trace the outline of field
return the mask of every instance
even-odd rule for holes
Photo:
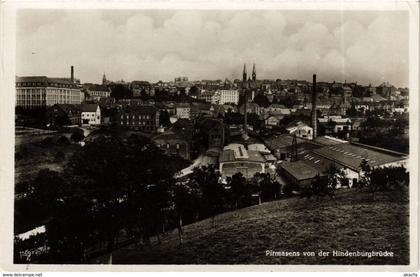
[[[210,218],[184,227],[184,243],[180,246],[177,231],[172,231],[163,236],[161,245],[156,243],[150,246],[132,245],[113,251],[113,264],[339,264],[409,264],[409,250],[408,201],[407,196],[384,193],[377,193],[373,201],[371,194],[358,192],[349,189],[338,192],[335,199],[307,199],[293,198],[270,202],[219,215],[215,218],[214,225]],[[332,250],[347,251],[392,251],[395,257],[332,257]],[[299,257],[266,256],[266,250],[301,252]],[[107,255],[91,261],[93,263],[106,263]],[[303,256],[303,251],[314,251],[316,256]],[[320,250],[330,252],[329,256],[317,256]]]

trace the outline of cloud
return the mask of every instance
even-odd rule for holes
[[[77,77],[84,82],[100,82],[103,72],[111,80],[171,80],[177,76],[187,76],[191,79],[209,79],[240,78],[243,63],[248,63],[248,68],[256,62],[258,78],[283,78],[310,79],[313,73],[317,73],[321,81],[345,80],[377,85],[385,79],[398,86],[406,86],[408,81],[408,22],[405,12],[389,12],[285,11],[111,11],[55,11],[29,10],[19,12],[17,28],[17,75],[69,76],[69,65],[75,65]]]

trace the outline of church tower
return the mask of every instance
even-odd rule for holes
[[[107,84],[107,80],[105,74],[103,74],[102,84],[105,85]]]
[[[255,83],[256,79],[256,74],[255,63],[253,64],[252,77],[252,81],[254,81]]]

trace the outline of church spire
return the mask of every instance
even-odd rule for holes
[[[243,71],[243,82],[246,82],[247,78],[246,65],[247,64],[244,64]]]
[[[252,76],[252,80],[255,81],[256,81],[256,75],[255,62],[253,65]]]

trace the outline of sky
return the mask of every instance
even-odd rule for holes
[[[248,75],[255,62],[258,79],[288,79],[311,80],[312,74],[316,74],[319,81],[343,81],[377,85],[385,81],[400,87],[408,87],[408,14],[403,11],[355,11],[217,10],[19,10],[17,18],[16,72],[18,76],[35,75],[44,75],[52,77],[70,77],[70,65],[75,66],[75,77],[84,82],[101,83],[104,72],[109,80],[124,80],[169,81],[178,76],[187,76],[190,80],[242,78],[243,63],[247,63]]]

